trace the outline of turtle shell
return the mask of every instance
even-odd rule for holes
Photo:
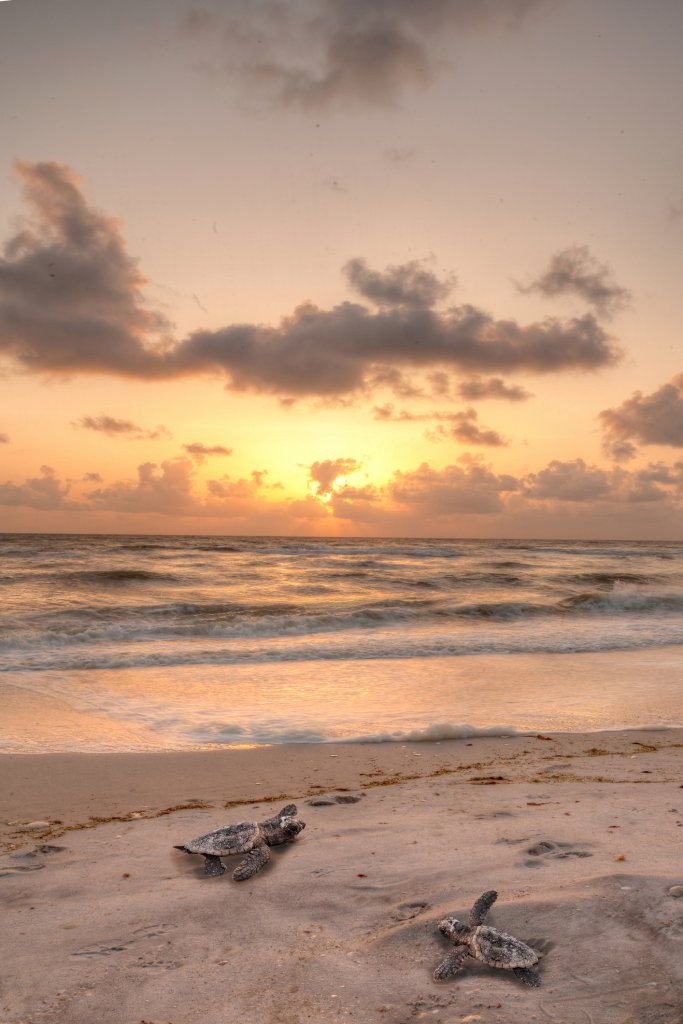
[[[184,845],[188,852],[216,856],[226,856],[239,853],[247,853],[258,843],[262,841],[262,831],[259,823],[244,821],[214,831],[196,838]]]
[[[538,963],[538,956],[534,950],[518,939],[508,934],[491,927],[483,925],[477,928],[471,940],[473,950],[477,958],[490,966],[506,969],[525,968],[530,968]]]

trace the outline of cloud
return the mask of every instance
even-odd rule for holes
[[[639,482],[654,482],[667,485],[673,485],[679,487],[683,484],[683,461],[678,461],[671,466],[659,461],[655,463],[649,463],[635,474],[635,479]]]
[[[337,397],[367,388],[381,371],[396,372],[399,368],[428,369],[442,367],[477,373],[482,371],[551,373],[566,370],[592,370],[615,363],[620,353],[591,314],[564,323],[550,318],[523,327],[512,320],[495,320],[488,314],[470,305],[455,307],[442,314],[423,308],[400,307],[371,312],[363,306],[346,302],[327,311],[308,303],[299,307],[276,328],[244,324],[213,331],[198,331],[177,347],[170,360],[178,375],[214,372],[229,375],[231,388],[297,396]]]
[[[223,499],[246,498],[253,498],[264,485],[264,478],[266,474],[264,471],[252,471],[250,478],[241,478],[234,480],[227,475],[217,480],[209,480],[207,484],[207,491],[215,498]]]
[[[624,474],[624,485],[626,492],[626,499],[632,502],[642,502],[665,501],[683,497],[683,461],[679,461],[670,466],[660,462],[650,463],[633,474]]]
[[[436,411],[423,413],[413,413],[407,410],[395,411],[392,405],[389,403],[383,406],[375,406],[373,410],[374,419],[382,421],[407,422],[436,422],[440,425],[432,439],[449,437],[470,444],[493,446],[505,446],[508,442],[495,430],[479,426],[477,412],[472,408],[455,412]],[[450,423],[449,428],[444,427],[443,423]]]
[[[499,475],[477,460],[461,460],[461,464],[448,466],[441,470],[434,469],[424,462],[416,470],[408,472],[396,471],[387,488],[388,496],[400,505],[412,507],[428,518],[466,514],[491,514],[503,511],[502,493],[518,489],[518,480],[506,474]]]
[[[196,510],[193,492],[193,465],[186,457],[162,462],[160,468],[156,463],[147,462],[139,466],[135,482],[120,481],[88,493],[87,498],[93,507],[123,512],[160,512],[167,515],[189,514]]]
[[[62,164],[19,161],[13,166],[32,214],[22,229],[6,243],[0,262],[0,352],[12,357],[22,370],[57,373],[112,373],[122,376],[162,375],[163,353],[161,348],[146,348],[143,342],[166,330],[168,324],[160,314],[145,307],[140,290],[146,282],[134,259],[127,255],[118,222],[90,207],[81,193],[77,176]]]
[[[603,410],[599,415],[608,452],[614,450],[614,446],[630,455],[633,451],[633,442],[648,445],[666,445],[674,447],[683,447],[683,373],[680,373],[649,395],[644,395],[638,391],[616,408]]]
[[[450,430],[451,436],[455,439],[468,444],[482,445],[495,447],[507,445],[507,441],[495,430],[480,427],[477,422],[478,417],[476,411],[472,408],[454,414]]]
[[[457,389],[459,396],[466,400],[473,401],[485,399],[502,399],[513,402],[527,401],[533,395],[521,386],[513,385],[507,385],[502,378],[498,377],[483,378],[475,376],[459,383]]]
[[[455,280],[452,276],[442,281],[437,278],[435,274],[424,266],[424,261],[415,260],[399,265],[387,267],[384,273],[371,270],[363,258],[355,258],[345,264],[343,271],[352,287],[362,296],[381,307],[393,306],[424,307],[429,308],[446,298],[455,284]]]
[[[563,537],[679,536],[683,494],[683,459],[671,464],[653,461],[634,473],[616,466],[607,471],[579,460],[555,461],[520,478],[496,471],[479,456],[464,454],[452,465],[438,469],[425,462],[413,470],[396,470],[384,484],[353,485],[343,478],[362,466],[353,458],[325,459],[310,466],[310,478],[319,493],[296,499],[269,500],[276,485],[267,485],[265,471],[255,470],[239,480],[225,475],[204,483],[193,460],[182,457],[159,464],[145,463],[138,467],[137,477],[87,489],[98,474],[87,473],[80,481],[60,480],[52,468],[43,466],[39,476],[17,483],[0,484],[0,505],[17,509],[5,518],[40,528],[40,519],[63,526],[78,512],[83,529],[88,527],[88,515],[96,515],[97,528],[120,526],[122,514],[135,516],[149,528],[161,529],[157,516],[202,533],[201,523],[215,519],[222,530],[260,534],[290,533],[309,528],[315,532],[338,532],[335,522],[351,535],[436,536],[490,535]],[[80,484],[82,498],[71,497],[70,487]],[[33,520],[26,516],[26,509],[37,510]]]
[[[315,461],[309,468],[309,481],[316,485],[316,495],[322,495],[331,493],[335,483],[339,478],[347,476],[361,468],[361,464],[352,458],[339,458],[332,460]]]
[[[407,90],[427,88],[449,66],[444,57],[452,50],[454,42],[475,33],[515,28],[529,15],[548,5],[545,0],[406,0],[319,0],[289,4],[233,0],[222,17],[199,9],[188,14],[183,24],[184,32],[204,42],[204,60],[211,70],[239,80],[250,94],[257,92],[276,105],[310,111],[350,105],[393,106]]]
[[[230,518],[263,514],[267,504],[259,500],[259,492],[264,486],[265,471],[254,470],[248,478],[232,479],[227,475],[206,481],[206,489],[203,493],[197,490],[196,462],[186,457],[178,457],[158,464],[147,462],[137,467],[137,479],[119,481],[86,493],[86,501],[80,507],[136,514],[160,514],[168,516],[188,516]]]
[[[130,421],[116,418],[102,413],[98,417],[86,416],[75,422],[72,426],[103,433],[110,437],[125,436],[135,440],[150,440],[167,439],[172,437],[170,431],[161,424],[153,430],[146,430]]]
[[[615,440],[603,439],[602,449],[605,456],[615,462],[621,463],[629,461],[635,457],[637,453],[637,448],[632,442],[625,440]]]
[[[44,464],[40,469],[40,476],[27,479],[21,484],[14,484],[8,481],[0,485],[0,505],[9,506],[20,506],[43,510],[70,509],[78,507],[77,503],[71,501],[67,498],[71,486],[67,483],[62,483],[57,477],[53,468]]]
[[[74,174],[60,165],[19,163],[18,170],[34,214],[30,227],[10,240],[0,261],[0,350],[21,370],[39,373],[102,374],[144,380],[163,380],[210,374],[223,375],[232,390],[275,394],[281,398],[314,397],[332,400],[394,382],[405,387],[404,371],[456,370],[470,374],[521,371],[542,373],[595,369],[615,363],[619,349],[591,314],[565,322],[552,318],[524,326],[509,318],[499,320],[469,304],[439,312],[414,303],[432,299],[445,285],[428,272],[408,264],[377,274],[358,262],[355,271],[364,286],[402,303],[374,310],[346,301],[328,311],[306,302],[274,327],[261,324],[233,324],[214,330],[199,330],[174,345],[157,337],[166,322],[143,306],[139,288],[145,283],[135,261],[126,255],[117,223],[89,207],[79,190]]]
[[[291,517],[296,520],[318,520],[329,519],[330,511],[326,504],[318,498],[308,494],[304,499],[292,501],[288,508],[288,512]]]
[[[104,481],[100,473],[91,471],[92,472],[86,472],[83,477],[83,482],[94,483],[100,483]]]
[[[5,444],[10,442],[10,440],[9,436],[5,433],[0,433],[0,443]]]
[[[552,460],[547,467],[537,473],[531,473],[524,479],[524,492],[530,498],[543,500],[550,499],[565,501],[584,501],[608,496],[611,489],[610,476],[606,471],[597,467],[590,467],[580,457],[572,461],[563,462],[559,460]]]
[[[549,298],[567,295],[576,296],[591,305],[600,316],[610,317],[627,306],[631,299],[631,292],[620,286],[613,280],[610,268],[593,257],[587,246],[574,245],[555,253],[551,258],[549,267],[544,273],[527,286],[517,285],[518,290],[525,294],[535,292]]]
[[[207,457],[218,456],[231,456],[234,450],[220,445],[208,446],[198,442],[191,443],[183,445],[184,450],[198,463],[203,463]]]

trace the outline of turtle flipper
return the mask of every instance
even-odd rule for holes
[[[514,968],[513,972],[518,979],[522,981],[526,985],[532,987],[539,987],[541,983],[541,980],[537,970],[530,968]]]
[[[233,880],[238,881],[246,880],[251,877],[263,867],[270,860],[270,849],[265,843],[261,843],[252,849],[237,867],[233,873]]]
[[[204,855],[204,875],[214,877],[219,876],[226,872],[226,869],[218,856],[208,855]]]
[[[452,977],[461,969],[468,954],[467,949],[454,949],[446,958],[434,972],[434,980],[439,981],[443,981]]]
[[[496,900],[498,895],[496,891],[491,890],[483,893],[474,904],[470,912],[469,919],[469,925],[474,928],[482,924],[487,913],[490,908]]]
[[[296,817],[298,812],[295,804],[289,804],[284,807],[273,817],[262,822],[262,826],[267,826],[276,827],[280,825],[280,819],[283,817]]]

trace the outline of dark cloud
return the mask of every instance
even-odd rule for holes
[[[45,465],[40,467],[40,476],[27,479],[21,484],[14,484],[8,481],[0,485],[0,505],[9,506],[20,506],[43,510],[68,509],[78,508],[78,504],[68,499],[70,487],[68,482],[62,483],[57,477],[53,468]]]
[[[168,439],[172,436],[169,430],[162,425],[152,430],[146,430],[130,421],[116,418],[102,413],[98,417],[86,416],[75,422],[73,426],[98,432],[103,433],[110,437],[118,437],[123,436],[136,440],[149,440]]]
[[[17,166],[35,215],[30,227],[8,243],[0,267],[0,351],[21,369],[35,372],[96,373],[146,380],[170,379],[208,374],[224,375],[233,390],[251,390],[291,398],[315,396],[329,400],[385,385],[408,386],[406,371],[515,372],[551,373],[566,370],[590,370],[615,363],[620,352],[592,315],[563,322],[553,318],[526,325],[499,319],[469,304],[441,312],[408,303],[432,294],[444,284],[405,273],[405,265],[375,276],[387,296],[392,282],[404,304],[375,311],[348,301],[326,311],[306,302],[274,327],[258,324],[234,324],[215,330],[199,330],[175,345],[154,343],[164,321],[143,307],[139,289],[144,282],[134,260],[126,255],[116,222],[88,207],[71,172],[57,164],[21,164]],[[374,273],[361,266],[361,279],[367,284]]]
[[[10,441],[9,436],[5,433],[0,433],[0,443],[4,444],[9,442]]]
[[[146,348],[143,343],[167,328],[163,316],[145,308],[140,291],[145,282],[135,260],[126,254],[118,222],[90,208],[79,189],[79,180],[69,168],[56,163],[30,163],[19,160],[14,166],[32,215],[21,231],[6,243],[0,262],[0,352],[12,357],[23,370],[58,373],[113,373],[123,376],[163,375],[163,351],[158,348]]]
[[[607,446],[621,445],[628,454],[632,451],[632,442],[648,445],[659,444],[683,448],[683,372],[649,395],[644,395],[638,391],[616,408],[603,410],[599,415]]]
[[[473,377],[459,383],[457,389],[458,394],[465,400],[474,401],[485,399],[502,399],[514,402],[525,401],[534,396],[521,386],[513,385],[507,385],[501,377],[491,377],[485,378]]]
[[[633,474],[629,474],[626,481],[627,493],[627,499],[631,501],[663,501],[683,497],[683,461],[679,461],[670,466],[660,462],[650,463]]]
[[[507,445],[508,441],[496,431],[489,428],[480,427],[477,422],[477,412],[472,408],[454,414],[450,429],[450,433],[453,438],[464,443],[495,447]]]
[[[221,17],[198,9],[185,18],[184,30],[204,42],[204,59],[211,69],[241,81],[251,96],[256,91],[278,105],[316,111],[339,105],[393,106],[406,90],[427,87],[445,70],[455,41],[470,34],[517,27],[526,16],[548,5],[547,0],[349,0],[318,0],[293,4],[247,0],[232,0]]]
[[[631,293],[617,284],[613,279],[610,268],[593,257],[587,246],[573,245],[552,255],[548,269],[528,286],[517,285],[518,290],[525,294],[535,292],[550,298],[567,295],[573,295],[588,303],[602,316],[610,317],[630,303]]]
[[[446,298],[455,284],[455,280],[452,276],[442,281],[430,270],[425,267],[424,261],[414,260],[404,264],[387,267],[383,273],[371,270],[364,259],[356,258],[346,262],[343,271],[353,288],[366,299],[382,307],[400,306],[429,308]]]
[[[436,370],[427,375],[431,391],[431,397],[438,398],[450,397],[450,378],[447,372]]]
[[[434,411],[423,413],[414,413],[407,410],[395,411],[393,406],[389,403],[382,406],[375,406],[373,410],[374,419],[382,421],[407,422],[435,422],[439,425],[433,438],[451,438],[470,444],[492,446],[505,446],[508,442],[497,432],[489,428],[479,426],[477,413],[474,408],[453,412]],[[443,425],[449,423],[448,429]]]
[[[396,371],[399,367],[419,369],[447,367],[467,372],[493,371],[550,373],[565,370],[590,370],[615,363],[620,353],[591,314],[566,322],[550,319],[524,326],[512,320],[495,320],[487,313],[467,304],[441,314],[429,309],[402,307],[371,312],[362,306],[346,302],[327,311],[310,304],[300,306],[276,328],[241,324],[214,331],[199,331],[178,346],[171,357],[177,375],[205,372],[226,373],[234,390],[253,390],[293,396],[314,395],[325,397],[345,395],[365,388],[382,370]]]
[[[602,446],[603,454],[612,461],[620,463],[629,461],[635,457],[637,453],[637,448],[632,442],[625,440],[614,440],[604,439]]]
[[[184,450],[198,463],[203,463],[207,457],[216,456],[231,456],[234,449],[219,445],[208,446],[198,442],[191,443],[183,445]]]
[[[363,390],[369,394],[378,389],[389,389],[398,397],[404,399],[425,398],[425,391],[421,383],[417,383],[406,374],[394,368],[384,366],[380,368],[372,368],[364,379]]]
[[[83,479],[84,482],[93,483],[99,483],[103,482],[103,478],[99,472],[85,472]]]
[[[649,463],[643,468],[636,472],[635,479],[639,482],[652,482],[679,487],[683,485],[683,461],[678,461],[671,466],[659,461],[655,463]]]
[[[351,458],[340,458],[332,460],[315,461],[309,468],[309,481],[316,485],[316,495],[328,494],[333,491],[335,482],[341,477],[345,477],[359,469],[362,464]]]
[[[590,499],[603,498],[609,495],[611,488],[610,476],[605,470],[589,466],[580,457],[572,461],[563,462],[559,460],[552,460],[547,467],[537,473],[531,473],[525,478],[524,485],[525,494],[532,499],[571,501],[585,501]]]

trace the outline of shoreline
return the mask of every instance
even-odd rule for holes
[[[279,799],[302,799],[330,790],[368,789],[446,775],[466,782],[504,785],[520,775],[531,784],[548,781],[548,774],[538,775],[555,761],[570,760],[586,774],[585,781],[608,782],[608,778],[593,768],[606,757],[641,761],[644,754],[662,751],[677,753],[683,770],[683,728],[655,727],[576,733],[544,733],[413,742],[288,744],[255,747],[201,750],[93,752],[0,752],[0,777],[4,778],[0,849],[15,849],[32,836],[20,830],[31,821],[49,822],[47,827],[34,833],[46,841],[66,828],[87,827],[90,820],[130,816],[153,817],[177,807],[196,805],[216,809]],[[493,773],[490,779],[476,779],[485,769]]]

